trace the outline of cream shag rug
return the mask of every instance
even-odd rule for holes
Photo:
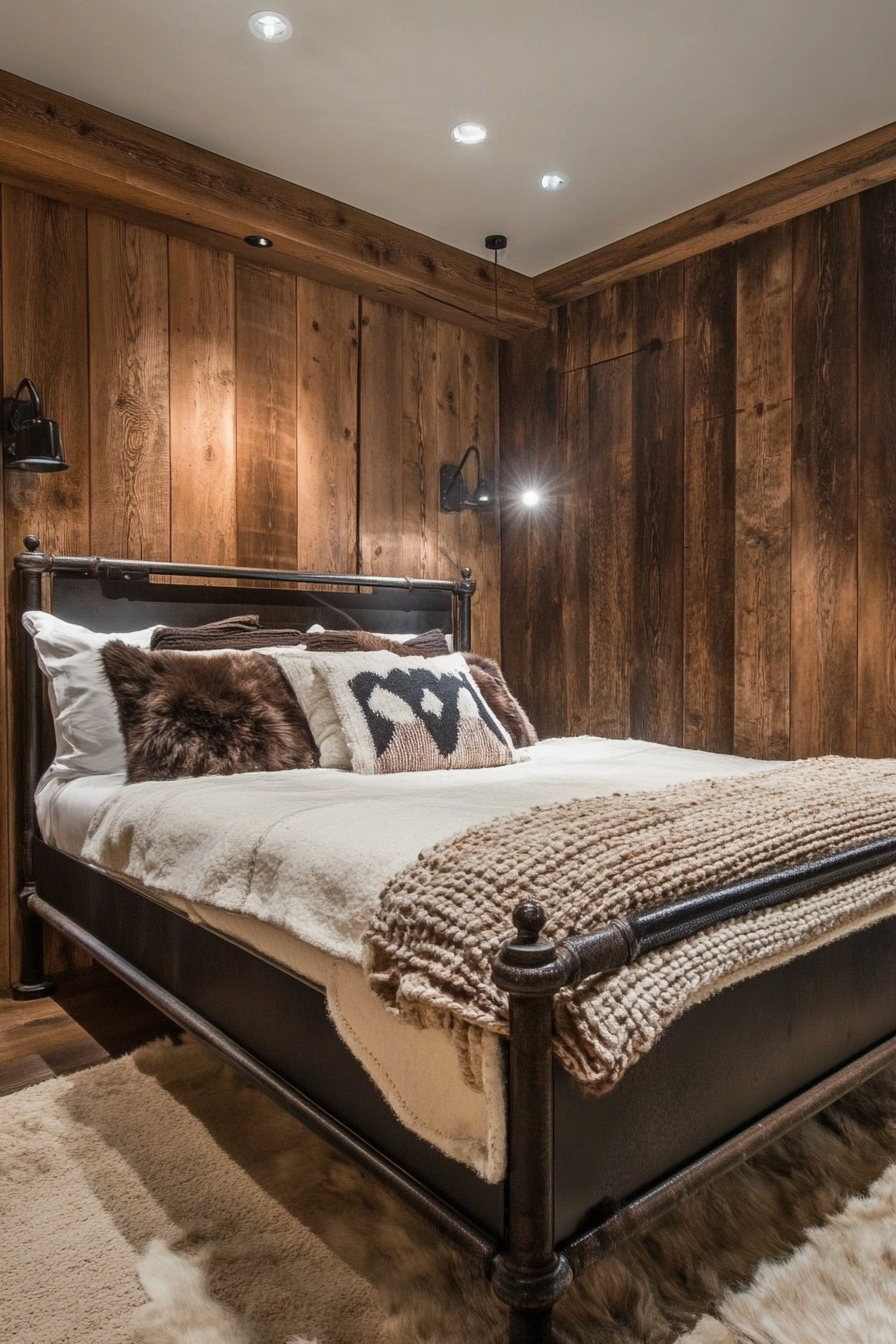
[[[0,1101],[0,1337],[5,1344],[366,1344],[504,1344],[504,1314],[476,1274],[407,1209],[196,1045],[162,1042],[83,1073],[39,1085]],[[890,1344],[896,1337],[896,1165],[896,1074],[885,1074],[702,1193],[577,1282],[557,1313],[557,1344],[862,1344]],[[867,1196],[849,1199],[874,1182]]]

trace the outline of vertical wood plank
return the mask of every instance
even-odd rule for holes
[[[403,321],[400,309],[363,298],[361,304],[360,388],[359,397],[359,493],[358,536],[361,573],[394,574],[401,570],[403,549],[403,443],[402,350]]]
[[[161,560],[170,558],[170,497],[168,301],[167,241],[165,235],[98,214],[88,215],[91,488],[90,509],[91,548],[99,554]]]
[[[635,281],[635,325],[637,342],[633,373],[633,423],[635,520],[632,640],[631,729],[633,736],[680,746],[683,732],[683,264]]]
[[[856,754],[857,666],[857,362],[858,198],[853,197],[793,221],[793,427],[791,673],[791,755],[798,757],[832,754]]]
[[[5,996],[11,983],[11,937],[10,916],[16,872],[15,849],[15,791],[12,784],[16,764],[12,747],[8,703],[13,691],[11,679],[7,674],[9,659],[7,625],[15,606],[14,577],[7,569],[0,587],[0,769],[5,785],[0,803],[0,997]],[[0,183],[0,387],[5,388],[3,300],[3,263],[4,259],[3,232],[6,188]],[[6,505],[4,472],[0,471],[0,556],[7,557],[5,526]]]
[[[297,368],[296,282],[293,276],[239,260],[235,268],[236,560],[241,566],[288,569],[297,567],[297,491],[296,440]]]
[[[487,656],[500,659],[500,587],[499,520],[497,509],[485,510],[467,510],[457,516],[460,526],[455,545],[440,540],[440,567],[442,577],[457,577],[465,564],[472,568],[478,586],[472,605],[473,647]],[[496,419],[496,342],[489,337],[458,328],[458,446],[462,452],[473,443],[479,448],[483,475],[494,489],[497,484]],[[451,515],[439,515],[440,525],[451,520]]]
[[[355,295],[299,277],[297,284],[298,336],[298,568],[331,572],[356,572],[358,561],[358,454],[359,300]]]
[[[734,731],[735,409],[736,395],[736,250],[729,246],[695,257],[685,263],[685,356],[684,363],[685,475],[684,592],[684,746],[697,749],[732,752]]]
[[[171,456],[171,542],[173,559],[190,563],[235,564],[237,553],[235,417],[234,257],[173,237],[169,241]]]
[[[735,749],[739,754],[775,760],[789,755],[790,723],[790,589],[792,326],[792,229],[789,223],[747,238],[738,245],[737,384],[738,410],[736,444],[736,607],[735,630],[736,664],[734,728]]]
[[[78,555],[90,552],[89,495],[90,491],[88,386],[86,212],[30,193],[5,187],[3,239],[4,303],[4,395],[11,395],[22,377],[30,376],[41,396],[44,414],[59,422],[69,470],[54,474],[11,473],[6,476],[7,536],[13,553],[21,549],[21,540],[27,531],[39,536],[44,550]]]
[[[433,319],[405,312],[401,319],[401,374],[402,422],[400,438],[402,517],[401,573],[440,578],[443,568],[441,548],[442,528],[449,529],[453,520],[439,513],[439,466],[443,459],[440,439],[439,376],[440,324]],[[445,563],[446,572],[450,572],[450,562]]]
[[[623,358],[600,363],[589,369],[589,465],[590,545],[589,568],[590,611],[589,620],[590,722],[588,730],[600,736],[623,738],[630,736],[630,715],[632,648],[634,525],[632,410],[633,360]]]
[[[635,347],[634,302],[634,286],[632,282],[623,282],[560,309],[560,372],[569,372],[607,359],[620,357],[632,353]]]
[[[554,497],[559,446],[559,315],[555,310],[546,329],[519,339],[501,343],[499,359],[502,512],[501,517],[502,630],[503,661],[510,686],[518,693],[541,736],[563,732],[563,688],[557,651],[562,645],[561,595],[564,578],[560,565],[560,513]],[[517,503],[520,491],[530,485],[540,486],[545,498],[542,506],[529,510]]]
[[[58,421],[70,470],[52,475],[5,473],[5,535],[8,573],[10,557],[22,548],[22,537],[31,532],[39,537],[44,550],[75,554],[90,553],[89,396],[87,322],[87,244],[85,211],[25,192],[4,187],[2,248],[4,360],[4,395],[12,394],[23,375],[31,378],[41,395],[44,414]],[[12,979],[18,976],[18,913],[13,895],[22,883],[16,843],[12,845],[8,901],[5,912],[10,933]],[[53,973],[88,963],[90,959],[49,930],[46,939],[48,969]],[[7,792],[10,824],[16,826],[19,746],[15,720],[10,717],[12,769]],[[19,632],[8,644],[7,684],[10,692],[18,674]]]
[[[896,253],[892,242],[896,234],[896,184],[887,184],[862,194],[860,201],[859,402],[859,567],[858,646],[858,754],[877,757],[896,755],[896,455],[892,449],[896,419]]]

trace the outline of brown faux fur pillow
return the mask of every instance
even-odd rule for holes
[[[126,749],[128,782],[316,767],[320,758],[305,717],[275,660],[259,654],[220,654],[208,656],[142,650],[114,640],[102,649],[102,660],[117,703]]]
[[[475,653],[464,652],[463,656],[469,665],[471,674],[489,708],[508,733],[514,746],[518,748],[532,745],[538,742],[537,733],[525,712],[508,687],[501,669],[496,662]]]

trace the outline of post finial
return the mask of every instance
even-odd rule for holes
[[[516,906],[512,915],[513,922],[519,934],[518,942],[533,944],[537,942],[546,921],[546,914],[543,907],[535,902],[523,902]]]
[[[37,553],[40,549],[40,542],[37,536],[32,535],[28,535],[23,539],[23,543],[26,549],[29,553]]]

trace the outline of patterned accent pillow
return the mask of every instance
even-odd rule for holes
[[[354,772],[368,775],[413,771],[484,768],[508,765],[516,759],[508,734],[484,700],[461,654],[429,658],[399,658],[386,652],[316,656],[313,673],[326,685],[344,734]]]

